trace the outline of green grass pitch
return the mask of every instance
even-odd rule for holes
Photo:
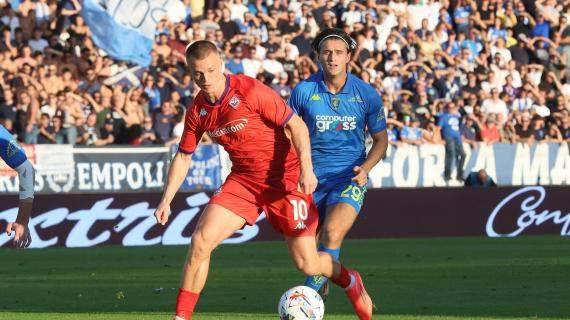
[[[570,238],[553,237],[524,237],[513,239],[461,238],[358,240],[346,242],[341,257],[349,267],[355,266],[361,273],[373,299],[380,307],[374,319],[559,319],[570,318]],[[171,319],[182,265],[187,247],[158,247],[104,247],[81,249],[65,249],[59,248],[18,251],[0,248],[0,320],[39,319],[118,319]],[[284,242],[223,245],[213,253],[208,283],[199,303],[194,319],[277,319],[277,303],[281,294],[288,288],[302,283],[303,279],[290,262]],[[327,302],[325,319],[338,320],[356,319],[343,292],[334,288]]]

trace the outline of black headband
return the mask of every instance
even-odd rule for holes
[[[324,41],[333,38],[337,38],[343,41],[346,45],[349,52],[352,53],[356,50],[357,44],[348,34],[341,30],[336,28],[329,28],[319,33],[312,43],[312,47],[315,52],[319,52],[321,46]]]

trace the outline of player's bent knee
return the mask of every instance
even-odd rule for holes
[[[307,259],[300,257],[296,259],[295,260],[296,268],[304,274],[308,276],[319,275],[322,273],[320,269],[319,261],[317,260],[311,259]]]
[[[323,243],[326,247],[335,247],[340,246],[343,240],[344,236],[344,232],[343,232],[336,227],[334,226],[326,226],[321,232],[321,239]]]
[[[214,248],[214,242],[205,237],[204,233],[198,230],[196,230],[192,236],[190,250],[190,256],[192,260],[204,260],[209,258]]]

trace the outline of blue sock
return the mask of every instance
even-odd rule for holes
[[[305,286],[307,286],[315,290],[315,291],[319,291],[320,289],[328,280],[326,277],[322,276],[311,276],[307,278],[305,282]],[[326,248],[322,245],[319,245],[318,251],[321,252],[325,252],[331,255],[334,261],[338,261],[338,260],[340,253],[340,248],[336,249],[332,249]]]

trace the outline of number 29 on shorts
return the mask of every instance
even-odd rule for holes
[[[366,187],[361,187],[354,185],[350,184],[352,185],[347,185],[347,187],[342,191],[341,196],[342,197],[349,197],[353,199],[355,201],[360,203],[363,201],[364,195],[366,192]]]

